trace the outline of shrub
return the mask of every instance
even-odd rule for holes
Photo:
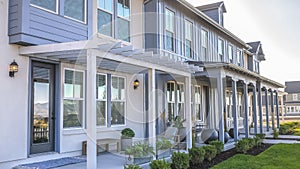
[[[205,156],[205,152],[204,148],[192,148],[188,150],[189,152],[189,160],[191,164],[196,165],[201,164],[203,161]]]
[[[273,132],[273,138],[276,139],[278,138],[279,134],[278,130],[275,128]]]
[[[236,144],[235,147],[236,145],[236,150],[239,152],[246,153],[250,148],[249,144],[249,140],[247,139],[241,139],[243,140],[239,140]]]
[[[164,160],[155,160],[151,162],[150,163],[150,169],[171,169],[171,164],[167,162]]]
[[[265,136],[267,135],[263,134],[256,134],[256,137],[259,137],[261,139],[265,139]]]
[[[169,140],[165,138],[160,139],[162,140],[157,141],[156,146],[157,150],[164,150],[172,148],[172,144],[171,144],[170,140]]]
[[[220,154],[224,148],[224,143],[222,141],[217,140],[209,142],[209,144],[215,146],[217,150],[217,154]]]
[[[135,132],[131,129],[130,128],[126,128],[121,131],[122,136],[120,137],[125,138],[131,138],[135,136]]]
[[[171,160],[172,158],[172,168],[177,169],[188,169],[189,167],[189,155],[185,153],[175,152],[172,155]]]
[[[258,147],[261,146],[262,142],[262,139],[260,137],[256,136],[254,137],[253,138],[254,142],[254,146]]]
[[[209,160],[210,162],[217,154],[217,150],[215,146],[209,145],[208,146],[204,146],[203,148],[205,151],[205,159]]]
[[[140,143],[135,144],[135,145],[130,147],[125,150],[125,154],[133,155],[136,158],[146,157],[152,154],[153,155],[155,154],[153,150],[153,147],[149,146],[148,144],[139,142]]]
[[[134,164],[131,164],[127,166],[124,166],[124,169],[143,169],[139,166]]]
[[[248,140],[249,148],[250,149],[254,147],[255,146],[255,142],[253,138],[243,138],[247,140]]]

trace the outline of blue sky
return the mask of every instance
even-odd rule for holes
[[[224,16],[225,18],[225,28],[232,32],[246,42],[258,41],[262,42],[264,52],[267,60],[261,63],[261,74],[267,77],[282,83],[286,81],[300,81],[300,24],[300,14],[299,10],[300,4],[300,0],[223,0],[227,11]],[[222,0],[186,0],[195,6],[217,2]]]

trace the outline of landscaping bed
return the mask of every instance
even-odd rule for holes
[[[212,161],[204,160],[202,164],[195,166],[194,167],[191,163],[189,169],[199,169],[199,168],[203,169],[207,169],[228,159],[231,157],[232,157],[237,154],[243,154],[239,152],[234,148],[234,149],[229,150],[222,152],[215,157]],[[253,147],[252,149],[248,150],[246,154],[255,156],[259,154],[267,149],[273,145],[274,144],[262,144],[261,146],[257,147]]]

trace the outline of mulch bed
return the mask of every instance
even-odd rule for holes
[[[239,152],[237,152],[235,148],[234,149],[228,150],[221,153],[216,156],[212,161],[204,160],[201,165],[193,166],[192,167],[191,163],[189,169],[200,169],[198,168],[204,169],[208,169],[213,166],[226,160],[231,157],[232,157],[237,154],[239,154]],[[269,148],[269,147],[273,145],[274,144],[261,144],[263,145],[259,147],[255,147],[248,151],[247,154],[250,155],[256,156],[257,155]]]

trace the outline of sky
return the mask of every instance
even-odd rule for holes
[[[300,0],[224,0],[225,6],[227,11],[224,15],[224,27],[246,42],[261,41],[263,50],[267,61],[262,61],[260,65],[261,75],[281,83],[283,84],[287,81],[300,81],[300,11],[299,13]],[[195,6],[222,1],[222,0],[186,0]]]

